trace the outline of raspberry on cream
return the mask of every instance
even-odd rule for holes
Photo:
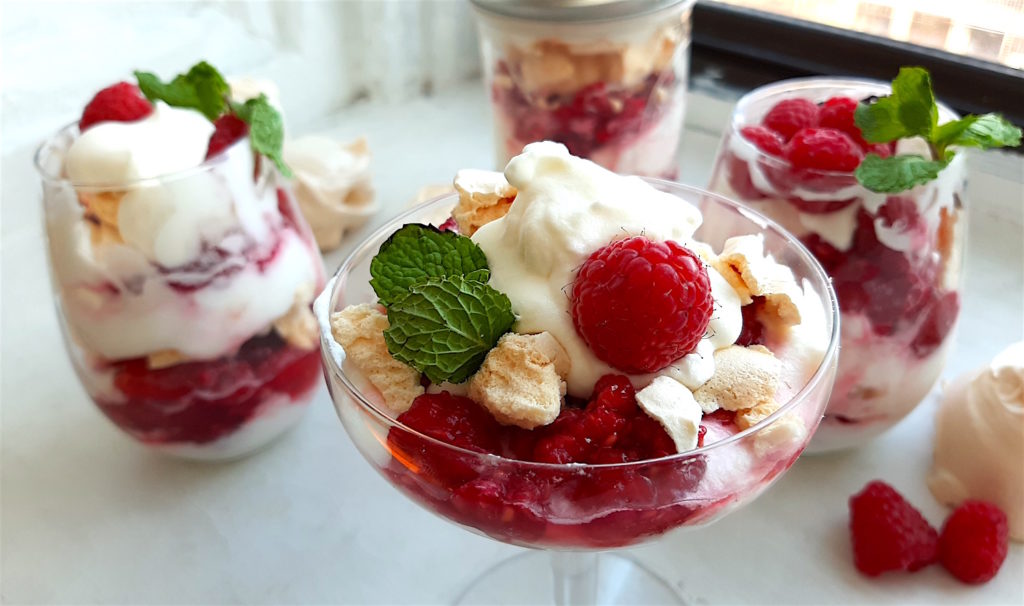
[[[530,144],[506,167],[505,176],[518,193],[507,215],[480,227],[473,237],[491,263],[493,286],[508,295],[518,316],[517,330],[524,332],[549,332],[565,347],[574,363],[566,379],[570,395],[586,396],[599,377],[613,370],[594,355],[577,333],[571,319],[566,288],[572,283],[574,271],[595,251],[618,238],[643,235],[652,240],[671,240],[687,246],[701,221],[700,211],[672,195],[657,190],[638,178],[621,177],[593,163],[570,155],[564,145],[548,142]],[[709,327],[717,348],[730,344],[738,337],[742,321],[737,294],[717,272],[709,268],[713,297],[718,307]]]
[[[198,166],[204,161],[210,137],[214,131],[213,124],[197,111],[170,107],[161,102],[156,102],[153,113],[139,121],[126,123],[118,122],[104,122],[93,126],[80,135],[68,149],[65,164],[66,176],[77,185],[116,185],[144,179],[164,176]]]

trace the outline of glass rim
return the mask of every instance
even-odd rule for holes
[[[764,162],[773,168],[784,169],[794,169],[791,163],[782,158],[766,153],[740,134],[740,130],[746,126],[757,126],[757,124],[745,123],[743,119],[749,106],[758,101],[803,90],[812,90],[821,88],[866,87],[886,94],[891,91],[891,83],[873,79],[852,77],[808,76],[776,81],[753,89],[744,94],[737,102],[731,113],[728,128],[730,133],[740,140],[739,144],[745,147],[749,153],[756,155],[756,160]],[[854,178],[854,171],[839,171],[815,169],[797,169],[801,175],[841,178]],[[952,119],[958,119],[960,115],[943,102],[936,100],[940,118],[944,115]]]
[[[511,2],[500,0],[470,0],[470,4],[480,16],[512,20],[524,23],[546,23],[562,25],[586,25],[638,19],[664,13],[692,9],[697,0],[530,0],[523,2]]]
[[[577,471],[595,469],[627,469],[695,458],[723,447],[753,437],[806,400],[822,381],[837,356],[840,336],[840,316],[837,296],[826,272],[810,251],[794,236],[768,217],[723,196],[700,188],[657,178],[641,177],[645,182],[708,197],[725,206],[768,231],[775,231],[788,245],[792,246],[811,269],[816,280],[823,285],[832,322],[828,345],[815,371],[799,390],[774,412],[754,425],[723,439],[695,449],[658,458],[619,463],[596,464],[584,463],[547,463],[519,460],[490,453],[481,453],[453,445],[425,434],[400,422],[368,399],[329,353],[331,349],[328,340],[340,349],[330,328],[330,316],[345,278],[374,242],[384,238],[395,230],[395,225],[442,201],[457,199],[458,193],[443,194],[415,206],[396,216],[372,233],[347,256],[315,301],[314,310],[320,330],[321,356],[327,371],[338,378],[360,408],[386,425],[396,427],[415,437],[459,454],[493,460],[508,464],[548,470]]]
[[[62,136],[77,131],[79,121],[76,120],[65,125],[39,145],[33,155],[34,167],[44,183],[50,185],[66,185],[78,191],[92,193],[126,190],[147,187],[178,180],[213,170],[226,162],[227,150],[249,140],[247,134],[213,157],[204,159],[200,164],[153,177],[140,178],[113,183],[78,183],[62,175],[54,174],[43,166],[44,158],[48,151],[57,147],[56,143]]]

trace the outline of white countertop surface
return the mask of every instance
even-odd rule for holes
[[[2,353],[0,484],[2,491],[0,598],[4,603],[187,604],[404,604],[449,602],[477,575],[518,549],[473,535],[418,508],[377,475],[352,447],[323,388],[300,426],[273,447],[240,462],[220,465],[188,464],[154,454],[132,443],[101,416],[78,384],[64,350],[53,309],[42,237],[38,183],[27,146],[5,152],[2,162]],[[933,393],[910,417],[880,439],[855,452],[803,458],[761,499],[710,527],[671,535],[630,552],[676,586],[688,600],[698,604],[766,603],[1017,604],[1024,602],[1024,546],[1015,543],[998,578],[980,588],[961,585],[936,565],[915,575],[891,574],[877,580],[864,579],[853,569],[847,535],[847,498],[871,479],[882,478],[904,493],[937,526],[947,514],[925,488],[936,398]],[[325,261],[331,272],[359,237],[409,203],[422,185],[447,182],[458,168],[491,166],[491,128],[481,86],[472,83],[431,98],[398,105],[360,105],[319,126],[344,138],[367,134],[374,157],[375,183],[385,210]],[[955,352],[944,377],[981,365],[1004,346],[1024,335],[1024,159],[990,152],[973,159],[969,190],[970,224],[964,307]],[[693,94],[684,141],[681,181],[704,185],[729,105]]]

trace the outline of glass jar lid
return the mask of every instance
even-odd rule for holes
[[[583,22],[608,21],[635,17],[683,4],[692,5],[696,0],[470,0],[476,7],[486,12],[502,16],[528,20],[558,22]]]

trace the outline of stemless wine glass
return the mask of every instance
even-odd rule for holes
[[[815,255],[832,278],[842,308],[842,344],[838,375],[825,417],[809,451],[824,451],[855,446],[873,438],[905,417],[926,396],[940,375],[953,342],[952,333],[960,308],[960,279],[964,242],[965,153],[960,152],[936,180],[898,194],[879,194],[862,187],[851,172],[795,169],[782,158],[765,153],[741,135],[742,128],[757,125],[773,106],[784,99],[804,98],[818,104],[838,95],[864,101],[892,92],[888,83],[849,78],[801,78],[771,84],[752,91],[738,102],[718,152],[709,188],[768,215],[798,237]],[[959,118],[949,107],[939,103],[939,123]],[[900,145],[912,147],[915,140]]]
[[[707,524],[750,502],[794,463],[819,422],[835,375],[839,329],[836,298],[821,267],[800,243],[773,223],[727,199],[693,188],[653,179],[647,182],[699,207],[705,220],[695,237],[719,249],[728,236],[763,233],[767,250],[792,269],[798,281],[818,297],[806,322],[820,324],[822,346],[820,363],[810,365],[805,384],[788,386],[779,395],[781,409],[756,426],[693,451],[652,460],[618,464],[542,464],[469,451],[441,442],[402,424],[386,409],[379,394],[345,358],[345,352],[332,338],[330,314],[349,305],[376,301],[369,283],[369,264],[381,244],[400,226],[408,222],[441,223],[458,199],[451,194],[432,200],[392,220],[353,251],[313,306],[321,331],[322,356],[330,392],[342,423],[361,454],[381,475],[417,504],[467,529],[503,542],[551,551],[550,561],[542,551],[512,559],[484,574],[461,596],[464,603],[538,603],[550,601],[550,588],[524,581],[551,569],[558,604],[578,604],[622,600],[628,603],[660,603],[679,600],[673,591],[632,560],[597,552],[647,541],[670,530]],[[796,434],[780,431],[786,424],[797,424]],[[605,574],[596,575],[599,564]]]
[[[314,294],[324,285],[323,266],[311,234],[286,186],[273,165],[254,156],[247,137],[198,167],[150,179],[98,185],[74,183],[65,176],[64,159],[80,132],[73,123],[39,148],[34,161],[42,179],[45,222],[51,274],[59,320],[73,366],[94,403],[115,425],[140,442],[162,452],[193,459],[232,459],[259,449],[297,422],[320,385],[315,322],[310,309]]]

